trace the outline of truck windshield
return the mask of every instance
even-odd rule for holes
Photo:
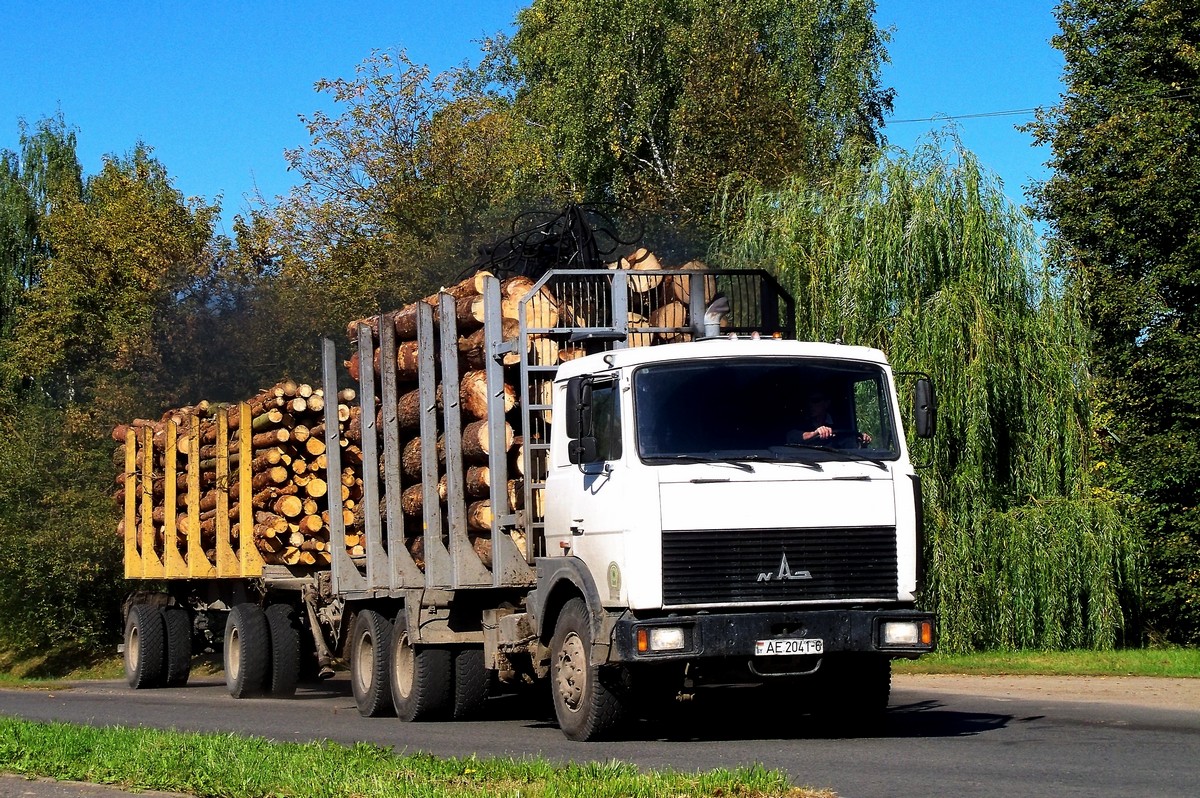
[[[808,459],[832,456],[839,458],[894,459],[900,455],[887,381],[881,367],[865,363],[794,358],[664,362],[639,368],[633,378],[638,453],[642,459],[681,462],[694,459]]]

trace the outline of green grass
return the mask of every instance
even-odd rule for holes
[[[494,758],[443,759],[427,755],[398,755],[388,749],[363,743],[350,747],[329,743],[280,743],[228,734],[200,734],[118,727],[98,728],[61,723],[43,723],[0,717],[0,771],[70,780],[232,798],[390,798],[402,796],[517,796],[533,798],[568,795],[583,798],[717,796],[724,798],[832,798],[833,793],[792,787],[783,772],[754,767],[694,773],[667,771],[642,772],[633,765],[621,762],[557,765],[542,759],[511,760]]]
[[[63,681],[76,680],[102,680],[123,678],[123,661],[110,650],[101,652],[70,646],[63,646],[52,649],[10,649],[0,650],[0,687],[37,687],[49,689],[60,689]]]
[[[1150,648],[1103,651],[1025,651],[991,652],[957,655],[935,653],[914,661],[896,661],[894,668],[896,673],[925,673],[991,675],[1139,676],[1200,678],[1200,648]]]

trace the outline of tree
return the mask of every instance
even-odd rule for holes
[[[717,254],[727,262],[772,267],[797,297],[798,335],[814,340],[843,340],[883,348],[898,372],[922,371],[932,375],[939,390],[939,431],[931,449],[916,447],[916,459],[931,463],[923,478],[926,504],[928,591],[922,602],[939,614],[939,647],[953,651],[995,647],[1110,647],[1120,640],[1137,586],[1139,548],[1125,521],[1120,497],[1092,489],[1086,452],[1089,438],[1084,331],[1074,295],[1038,265],[1032,227],[973,158],[954,141],[949,153],[935,141],[910,154],[885,155],[865,168],[849,165],[815,188],[795,179],[779,189],[745,191]]]
[[[181,297],[213,267],[208,248],[217,207],[185,202],[147,146],[138,145],[127,158],[107,157],[100,173],[89,178],[80,197],[67,196],[48,205],[37,223],[47,251],[40,259],[36,281],[28,290],[4,352],[4,366],[63,407],[130,399],[111,385],[149,376],[154,386],[160,376],[155,331]]]
[[[148,147],[138,144],[128,156],[106,158],[100,173],[84,179],[75,154],[75,133],[59,117],[39,123],[32,134],[23,131],[21,154],[5,153],[0,168],[0,237],[7,317],[0,329],[0,519],[0,548],[8,554],[0,562],[0,639],[6,645],[52,646],[67,642],[95,644],[113,632],[119,624],[119,596],[125,589],[120,570],[121,548],[113,530],[116,516],[110,497],[113,443],[108,433],[115,422],[158,409],[174,377],[164,372],[164,356],[196,297],[212,299],[204,290],[218,264],[211,230],[217,207],[184,200]],[[196,339],[179,346],[195,349]]]
[[[321,80],[315,85],[343,108],[336,118],[319,111],[306,119],[312,145],[287,152],[290,165],[305,181],[278,206],[243,223],[241,239],[251,251],[269,253],[270,266],[262,273],[283,276],[288,283],[320,289],[339,321],[427,293],[469,268],[481,240],[514,215],[525,198],[544,190],[541,178],[547,162],[512,111],[509,100],[491,87],[484,70],[464,67],[435,75],[427,67],[416,65],[402,52],[376,52],[359,66],[355,78]]]
[[[891,108],[892,91],[880,88],[878,72],[886,60],[885,35],[874,26],[872,0],[670,0],[538,0],[518,14],[519,30],[512,39],[509,78],[517,88],[517,106],[545,136],[579,195],[681,212],[693,221],[704,217],[720,181],[735,171],[769,185],[795,172],[811,178],[827,173],[843,156],[877,145],[882,116]]]
[[[17,306],[22,303],[26,292],[37,282],[39,265],[49,253],[41,225],[50,209],[78,199],[82,192],[82,171],[76,155],[75,133],[60,116],[39,121],[32,132],[22,124],[20,136],[20,152],[0,151],[0,340],[10,332]]]
[[[1061,31],[1052,42],[1064,54],[1066,91],[1059,105],[1042,113],[1031,127],[1039,143],[1051,145],[1053,176],[1035,192],[1039,214],[1052,226],[1054,263],[1081,293],[1091,335],[1088,341],[1103,432],[1099,453],[1107,465],[1108,485],[1139,497],[1138,517],[1147,538],[1149,561],[1146,596],[1148,622],[1154,636],[1193,644],[1200,641],[1200,444],[1194,432],[1200,413],[1200,171],[1200,99],[1195,90],[1200,74],[1200,18],[1192,5],[1157,0],[1068,0],[1057,9]]]

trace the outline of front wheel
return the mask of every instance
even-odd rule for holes
[[[883,721],[889,703],[891,682],[891,661],[885,657],[866,655],[848,655],[841,657],[829,657],[823,662],[813,685],[815,693],[814,707],[815,713],[827,727],[847,733],[867,732]]]
[[[609,735],[625,721],[629,713],[629,675],[626,669],[619,667],[601,667],[591,661],[592,634],[586,605],[582,599],[574,598],[566,603],[559,614],[551,641],[551,686],[556,714],[560,727],[567,738],[574,741],[592,741]]]

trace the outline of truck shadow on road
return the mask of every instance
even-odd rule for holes
[[[904,704],[893,704],[883,716],[873,721],[812,715],[738,697],[722,696],[656,711],[651,718],[633,722],[617,739],[628,741],[739,741],[762,739],[938,738],[975,736],[1004,728],[1016,719],[1014,715],[954,710],[938,700],[925,700]],[[532,719],[528,704],[503,696],[490,699],[480,720],[525,720],[527,729],[557,728],[552,708],[547,707]]]

